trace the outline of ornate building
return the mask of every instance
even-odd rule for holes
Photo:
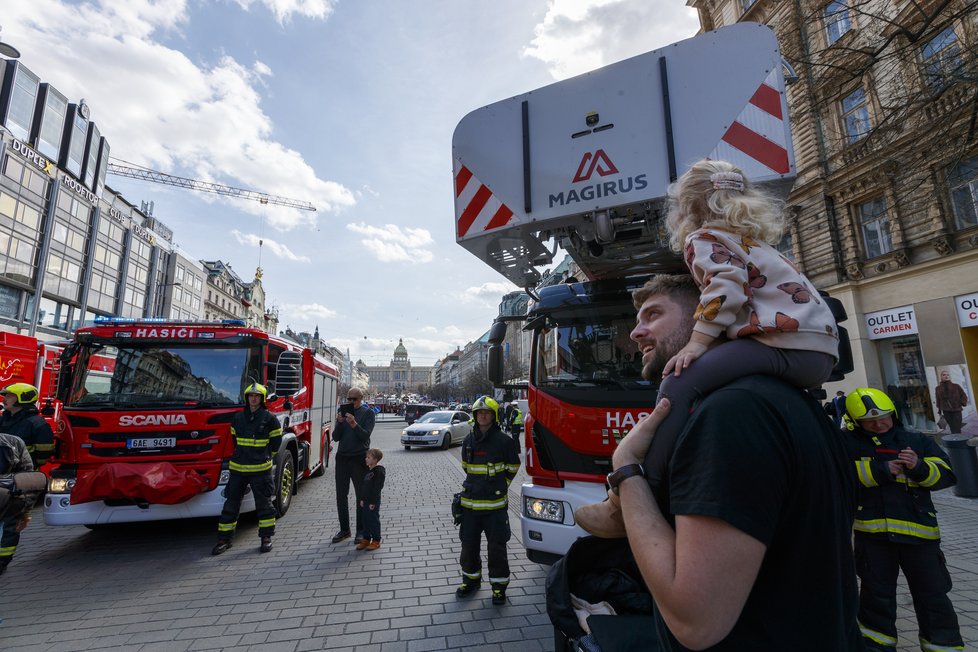
[[[406,349],[403,344],[403,339],[399,339],[392,358],[390,364],[386,366],[373,366],[361,365],[363,361],[358,361],[357,367],[369,375],[369,384],[371,391],[381,394],[391,394],[418,393],[432,384],[432,376],[433,366],[412,366]]]

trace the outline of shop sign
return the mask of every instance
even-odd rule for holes
[[[94,205],[98,200],[97,195],[89,190],[82,184],[71,177],[64,175],[62,179],[63,184],[70,190],[86,199],[90,204]]]
[[[958,315],[959,323],[960,327],[971,327],[978,326],[978,293],[972,293],[972,294],[956,296],[954,300]]]
[[[25,143],[13,138],[12,145],[12,149],[23,156],[27,160],[35,166],[50,176],[54,177],[56,173],[56,169],[54,163],[50,161],[45,157],[38,153]]]
[[[865,319],[869,339],[873,340],[889,338],[918,333],[917,325],[913,306],[911,305],[866,314]]]

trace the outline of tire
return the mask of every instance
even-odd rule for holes
[[[443,437],[441,446],[441,450],[448,450],[451,446],[451,438],[450,433],[446,433]]]
[[[275,493],[274,504],[276,509],[277,517],[281,518],[286,514],[291,504],[294,494],[295,472],[295,461],[290,451],[287,448],[281,455],[276,466],[275,483]]]
[[[85,524],[84,527],[92,531],[103,531],[107,528],[106,524]]]
[[[411,450],[411,446],[407,445],[404,445],[404,449],[407,451],[409,451]]]

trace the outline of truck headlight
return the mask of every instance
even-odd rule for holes
[[[219,476],[219,481],[218,485],[225,485],[229,482],[230,476],[230,469],[222,469]]]
[[[564,506],[562,502],[558,501],[528,497],[524,497],[524,513],[528,518],[559,523],[562,523],[564,519]]]
[[[72,478],[50,478],[48,482],[48,492],[53,493],[70,493],[74,486],[75,486],[76,480]]]

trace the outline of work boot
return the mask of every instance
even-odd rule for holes
[[[272,549],[272,540],[271,536],[261,537],[260,553],[269,553]]]
[[[506,594],[506,585],[502,584],[494,584],[492,587],[492,605],[503,605],[506,601],[505,592]]]
[[[4,573],[8,566],[10,562],[9,558],[4,560],[0,562],[0,576]]]
[[[471,579],[464,576],[462,582],[456,590],[456,596],[460,598],[468,596],[477,591],[481,586],[481,578],[475,579]]]
[[[574,511],[574,516],[578,525],[590,534],[600,538],[622,538],[626,536],[626,532],[620,508],[619,497],[609,490],[607,500],[600,503],[583,506]]]
[[[219,540],[212,550],[212,555],[218,555],[222,554],[232,547],[231,541]]]
[[[346,539],[352,535],[349,530],[342,530],[332,537],[332,543],[337,543]]]

